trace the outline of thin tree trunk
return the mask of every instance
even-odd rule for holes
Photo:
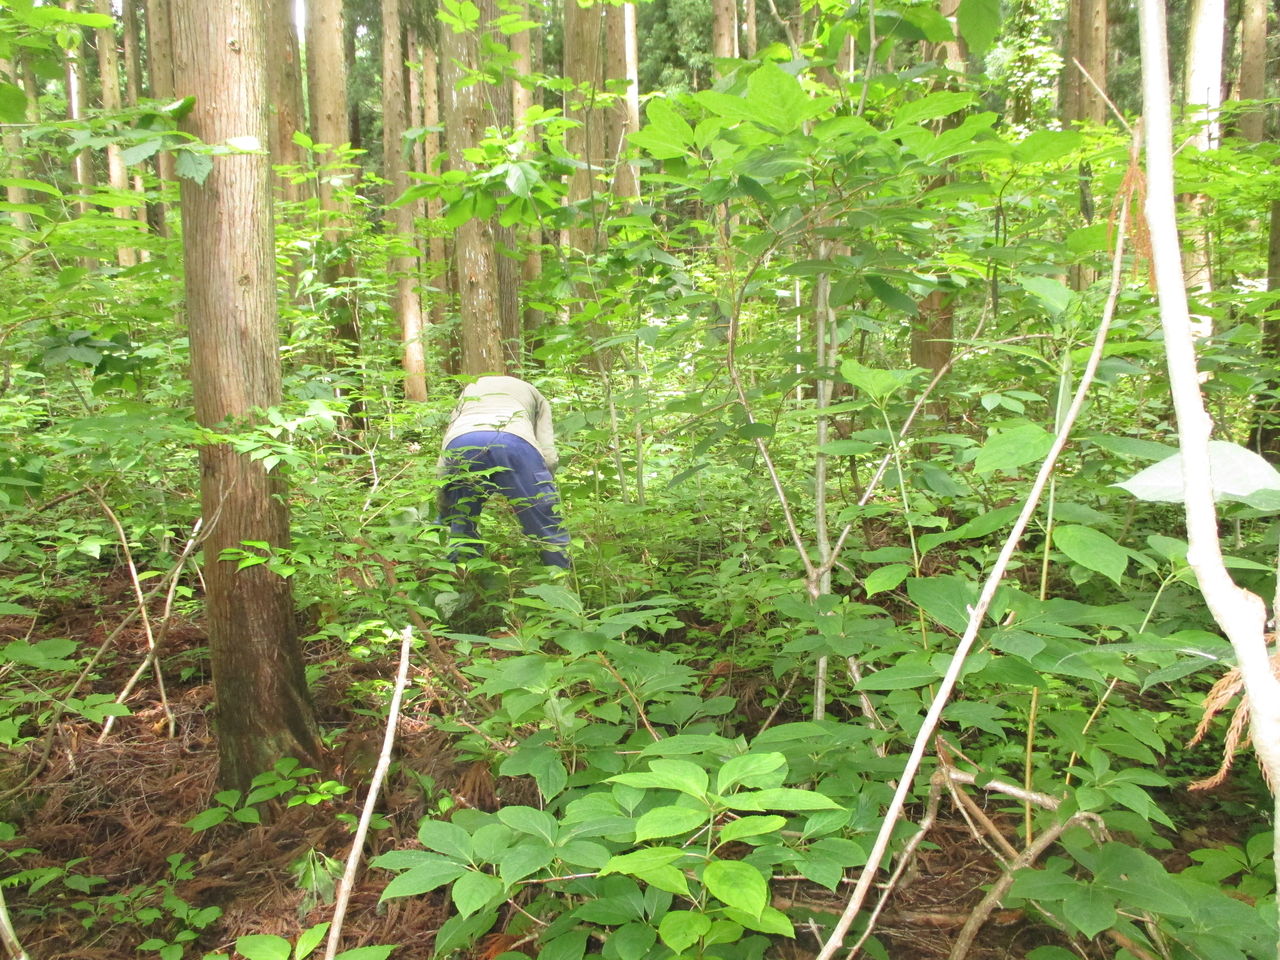
[[[85,83],[83,58],[84,50],[83,36],[76,27],[77,38],[65,51],[65,75],[67,95],[67,115],[70,120],[77,122],[84,120],[87,113],[88,99]],[[95,182],[91,152],[86,148],[75,153],[73,159],[73,175],[81,196],[76,205],[80,216],[87,214],[91,208],[87,197],[94,192]],[[64,0],[63,7],[70,12],[78,12],[79,0]]]
[[[535,36],[540,37],[541,32],[530,29],[511,36],[511,48],[515,59],[514,68],[516,79],[512,86],[512,106],[513,120],[521,134],[527,152],[533,154],[537,151],[538,132],[524,124],[525,117],[534,104],[534,86],[531,78],[536,69],[535,48]],[[526,229],[526,250],[521,266],[522,289],[527,289],[542,273],[542,232],[540,226],[534,225]],[[542,311],[530,305],[530,299],[525,297],[521,320],[522,334],[527,339],[544,324],[545,316]],[[527,19],[530,13],[528,0],[520,0],[518,12]]]
[[[712,0],[712,52],[714,57],[720,59],[731,59],[738,57],[737,0]]]
[[[575,169],[570,179],[567,201],[579,209],[579,222],[565,231],[565,244],[586,254],[599,248],[594,201],[597,177],[605,154],[605,121],[596,105],[596,93],[603,85],[604,5],[598,3],[583,9],[576,0],[564,0],[564,74],[574,85],[566,95],[565,114],[579,124],[566,133],[566,145],[569,152],[580,159],[583,165]]]
[[[113,22],[113,27],[96,30],[102,108],[109,113],[119,112],[122,106],[120,84],[120,56]],[[109,143],[106,147],[108,182],[112,189],[124,193],[129,191],[130,185],[121,147],[118,143]],[[138,258],[136,249],[131,246],[119,246],[116,251],[117,263],[123,267],[136,265]],[[111,0],[95,0],[95,13],[109,17],[113,17]],[[123,221],[133,220],[133,206],[120,206],[113,209],[114,216]]]
[[[415,248],[413,205],[401,205],[387,210],[388,227],[398,240],[399,250],[392,258],[391,269],[396,279],[394,311],[400,322],[405,399],[422,402],[427,399],[423,318],[418,286],[418,259]],[[407,85],[401,0],[382,0],[383,43],[382,47],[384,175],[387,181],[385,200],[388,207],[404,193],[409,184],[404,153],[404,135],[407,129]]]
[[[162,101],[172,101],[175,97],[173,34],[171,4],[175,0],[146,0],[148,62],[151,96]],[[162,183],[176,181],[173,154],[165,149],[157,154],[156,163],[157,174]],[[157,202],[152,209],[154,224],[161,235],[167,235],[167,212],[162,202]]]
[[[305,162],[305,150],[294,140],[295,134],[303,130],[306,120],[304,114],[301,66],[297,32],[294,17],[294,0],[267,0],[269,68],[269,150],[273,164],[297,167]],[[281,198],[288,202],[298,202],[306,197],[305,182],[296,182],[294,177],[278,177],[275,182]]]
[[[11,180],[19,180],[24,178],[23,162],[23,145],[18,126],[10,124],[2,125],[4,155],[0,160],[0,165],[5,177]],[[29,202],[28,190],[19,183],[11,182],[5,185],[6,201],[18,208]],[[32,229],[31,215],[23,209],[13,209],[8,214],[11,222],[16,229],[29,233]],[[0,58],[0,75],[8,82],[20,87],[23,85],[13,61]]]
[[[1238,95],[1241,100],[1260,100],[1265,97],[1267,56],[1267,26],[1269,5],[1266,0],[1243,0],[1241,15],[1241,49],[1238,79]],[[1266,109],[1260,107],[1253,107],[1241,113],[1239,120],[1241,137],[1252,143],[1261,142],[1265,136]]]
[[[1195,124],[1191,143],[1203,152],[1215,149],[1220,141],[1220,121],[1223,43],[1225,28],[1225,0],[1194,0],[1188,35],[1184,98],[1189,120]],[[1212,237],[1206,221],[1212,202],[1203,194],[1192,194],[1185,199],[1190,221],[1182,247],[1183,270],[1189,289],[1195,297],[1204,300],[1211,296],[1214,288],[1212,272]],[[1206,312],[1195,314],[1197,336],[1204,337],[1212,334],[1212,321]]]
[[[125,71],[125,102],[130,108],[139,105],[142,89],[142,63],[138,5],[142,0],[122,0],[123,47],[122,51]],[[131,188],[143,199],[146,194],[146,183],[140,167],[130,178]],[[134,208],[133,214],[145,228],[148,222],[145,199]],[[144,247],[137,250],[139,261],[149,260],[149,253]]]
[[[461,319],[462,372],[471,375],[506,372],[498,303],[496,256],[491,221],[473,217],[456,230],[454,242],[455,272]],[[464,150],[476,143],[484,127],[484,105],[479,84],[461,85],[465,70],[479,64],[479,37],[475,31],[460,33],[445,24],[441,30],[440,57],[443,67],[442,84],[444,125],[447,132],[450,167],[454,170],[472,171],[475,167],[464,157]]]
[[[208,535],[205,545],[206,616],[215,693],[221,780],[243,790],[252,778],[286,755],[314,760],[320,749],[293,616],[290,582],[262,563],[241,569],[235,558],[224,558],[223,550],[239,551],[245,541],[268,543],[273,550],[289,545],[289,522],[282,478],[225,443],[201,448],[201,494]],[[209,428],[244,419],[281,401],[281,375],[278,346],[269,158],[256,152],[217,156],[204,184],[181,180],[186,290],[196,420]],[[265,19],[262,0],[178,0],[174,8],[176,74],[182,93],[200,95],[181,127],[203,142],[216,144],[246,134],[267,141]]]
[[[756,0],[743,0],[744,16],[743,44],[746,58],[752,59],[756,56],[758,40],[757,7]]]

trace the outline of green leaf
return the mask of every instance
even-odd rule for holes
[[[741,784],[754,787],[773,786],[782,782],[787,764],[785,756],[780,753],[754,753],[732,757],[723,764],[717,774],[716,789],[717,794],[724,794]]]
[[[786,824],[786,818],[776,815],[764,815],[762,816],[746,816],[728,823],[721,827],[718,834],[719,842],[726,843],[780,831]]]
[[[531,838],[517,845],[500,858],[498,863],[501,879],[508,887],[548,866],[555,859],[556,853],[546,842],[539,839]]]
[[[202,187],[213,168],[213,159],[210,155],[187,149],[179,149],[174,151],[175,161],[175,173],[184,179],[190,180]]]
[[[1114,897],[1094,885],[1081,885],[1064,901],[1063,912],[1064,918],[1074,925],[1087,938],[1091,938],[1114,925],[1117,919]]]
[[[650,772],[617,775],[608,781],[644,788],[664,788],[676,790],[700,799],[705,797],[709,782],[707,772],[701,767],[691,762],[677,759],[657,759],[649,762]]]
[[[434,890],[455,880],[467,872],[468,868],[462,864],[442,858],[437,862],[414,867],[392,879],[381,894],[380,901],[402,897],[415,896]]]
[[[222,823],[230,816],[231,812],[227,807],[220,806],[203,811],[184,823],[183,825],[194,832],[200,832]]]
[[[648,811],[639,818],[636,825],[635,839],[637,843],[650,839],[683,835],[709,822],[709,811],[675,806],[661,806]]]
[[[1074,525],[1061,525],[1054,530],[1054,545],[1075,563],[1103,574],[1119,586],[1126,571],[1129,559],[1127,551],[1106,534],[1089,527]]]
[[[503,895],[508,887],[497,878],[476,870],[468,870],[454,882],[451,893],[452,900],[460,916],[466,917],[484,908],[493,900]]]
[[[657,938],[657,932],[649,923],[629,922],[621,926],[611,934],[605,944],[604,957],[615,957],[619,960],[641,960],[650,952]]]
[[[919,311],[915,300],[899,290],[882,278],[874,276],[867,276],[866,281],[873,294],[888,307],[901,312],[909,316],[913,316]]]
[[[789,788],[771,788],[760,790],[737,793],[723,799],[725,805],[731,809],[752,811],[776,810],[799,811],[841,809],[840,805],[825,795],[814,791]]]
[[[559,827],[554,817],[542,810],[526,806],[509,806],[498,809],[497,816],[500,821],[518,832],[540,837],[553,845],[559,836]]]
[[[899,563],[885,565],[877,568],[866,577],[863,585],[867,598],[871,597],[878,593],[894,589],[914,571],[910,564]]]
[[[746,912],[757,919],[770,899],[767,881],[755,867],[738,860],[715,860],[708,864],[704,870],[701,879],[712,895],[728,906]]]
[[[857,685],[858,690],[879,691],[914,689],[925,686],[938,680],[942,675],[927,654],[914,652],[906,654],[895,665],[867,674]]]
[[[895,125],[913,125],[942,118],[969,107],[977,101],[973,93],[945,91],[938,91],[927,95],[919,99],[906,102],[895,111],[894,118]]]
[[[961,0],[956,13],[956,22],[960,33],[974,56],[981,57],[985,54],[998,34],[1001,22],[1000,0]]]
[[[1253,502],[1262,509],[1276,509],[1267,502],[1273,497],[1280,497],[1280,473],[1258,454],[1236,444],[1223,441],[1210,441],[1208,446],[1212,487],[1215,500]],[[1178,453],[1147,468],[1122,483],[1114,484],[1141,500],[1156,502],[1183,502],[1182,454]]]
[[[711,928],[711,920],[704,914],[691,911],[672,910],[667,912],[659,923],[658,934],[664,943],[678,956],[709,932]]]
[[[544,800],[549,801],[560,794],[565,789],[568,779],[568,773],[557,751],[547,746],[522,747],[505,759],[498,770],[504,776],[532,775]]]
[[[423,846],[462,861],[469,861],[473,853],[473,845],[471,837],[466,830],[454,823],[425,818],[420,822],[417,836],[419,841]]]
[[[684,157],[690,150],[694,142],[693,130],[687,122],[681,117],[667,100],[660,98],[651,99],[646,107],[647,124],[640,130],[629,135],[630,142],[644,150],[657,160]]]
[[[581,960],[585,955],[589,935],[586,930],[572,930],[567,933],[563,934],[548,941],[539,951],[537,960]]]
[[[294,949],[294,960],[305,960],[324,939],[331,925],[329,920],[316,924],[299,934]]]
[[[24,91],[19,87],[11,83],[5,82],[0,82],[0,123],[21,123],[25,120],[26,98]]]
[[[1036,424],[1025,422],[997,433],[989,439],[978,453],[974,465],[975,472],[980,474],[998,471],[1012,474],[1025,464],[1042,460],[1052,447],[1054,437]]]
[[[793,925],[786,915],[772,906],[766,906],[758,917],[754,917],[744,911],[728,908],[724,909],[724,915],[729,919],[737,922],[750,929],[765,933],[794,938],[795,934]]]
[[[684,851],[673,847],[651,847],[611,857],[609,861],[598,873],[602,877],[614,873],[621,873],[635,875],[637,871],[649,870],[655,867],[670,865],[685,856]]]
[[[914,375],[914,371],[903,371],[885,370],[866,366],[853,359],[847,359],[841,365],[841,375],[850,385],[866,394],[873,402],[880,403],[886,400],[905,387]]]
[[[1018,277],[1018,284],[1043,303],[1054,316],[1061,315],[1069,307],[1076,294],[1060,281],[1051,277],[1031,275]]]
[[[1075,896],[1082,884],[1073,878],[1061,872],[1028,868],[1017,871],[1009,892],[1011,896],[1034,900],[1052,902],[1062,901]]]
[[[955,633],[960,634],[967,628],[969,617],[968,609],[978,601],[978,586],[958,575],[942,575],[928,578],[914,578],[908,581],[907,590],[909,598],[924,610],[929,617]]]
[[[271,935],[247,935],[236,939],[235,948],[246,960],[289,960],[291,952],[291,944],[282,937]]]
[[[398,945],[368,945],[344,951],[335,956],[335,960],[387,960]]]

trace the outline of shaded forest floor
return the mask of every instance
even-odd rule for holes
[[[325,675],[316,692],[322,725],[335,734],[324,774],[354,787],[351,793],[318,805],[263,804],[263,824],[226,823],[196,834],[183,824],[212,805],[218,758],[210,720],[213,695],[200,650],[206,640],[198,623],[172,626],[162,661],[175,734],[171,736],[153,677],[130,696],[131,716],[119,718],[104,739],[101,725],[64,718],[53,732],[48,760],[15,797],[10,791],[0,818],[16,826],[16,837],[3,845],[10,858],[3,875],[49,867],[53,875],[46,883],[10,885],[5,893],[15,926],[31,958],[133,959],[147,938],[173,939],[193,910],[216,905],[222,914],[200,930],[183,957],[199,957],[210,950],[230,953],[237,936],[271,933],[288,938],[332,916],[330,868],[340,873],[350,847],[351,831],[336,815],[358,816],[382,729],[377,710],[358,710],[345,695],[355,680],[395,676],[393,660],[362,662],[356,677],[347,658],[311,645],[309,658],[348,665]],[[968,823],[944,801],[938,821],[877,923],[876,934],[893,960],[948,958],[956,935],[999,869]],[[506,803],[537,803],[531,780],[494,779],[485,763],[460,764],[420,703],[402,716],[397,745],[400,773],[394,767],[379,808],[388,825],[370,836],[365,858],[410,842],[429,803],[418,780],[403,771],[427,774],[455,804],[491,809]],[[388,873],[362,869],[344,925],[343,947],[399,943],[393,958],[426,958],[448,908],[439,893],[378,904]],[[797,921],[796,941],[777,940],[770,957],[814,957],[820,933],[844,907],[844,897],[807,881],[774,881],[774,902]],[[1056,931],[1019,909],[993,913],[968,958],[1020,958],[1042,943],[1067,944]],[[131,609],[122,597],[113,603],[72,610],[40,626],[40,632],[97,646]],[[146,655],[142,631],[125,629],[93,690],[116,695]],[[43,742],[43,729],[34,746],[5,756],[2,786],[9,789],[26,779]],[[470,955],[487,960],[510,948],[514,938],[503,935],[500,924]],[[0,641],[30,636],[31,620],[0,620]],[[1094,946],[1093,957],[1108,957],[1114,946]]]

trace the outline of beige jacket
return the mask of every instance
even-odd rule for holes
[[[541,453],[549,471],[555,471],[558,463],[549,403],[534,386],[517,378],[505,376],[485,376],[464,387],[442,440],[442,449],[459,436],[473,431],[494,431],[511,433],[528,441]],[[443,471],[443,456],[439,464]]]

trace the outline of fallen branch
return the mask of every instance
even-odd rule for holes
[[[391,759],[404,689],[407,681],[413,634],[412,628],[407,627],[402,630],[399,668],[390,704],[382,747],[348,857],[343,876],[337,888],[333,920],[329,930],[324,960],[333,960],[341,941],[341,933],[347,907],[356,877],[367,833]]]

